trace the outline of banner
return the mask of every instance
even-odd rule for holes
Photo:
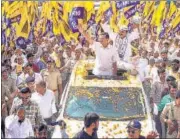
[[[119,10],[125,7],[132,6],[136,6],[134,5],[140,4],[140,1],[118,1],[117,3],[116,1],[116,6],[117,10]]]
[[[137,8],[138,7],[134,6],[133,7],[126,11],[124,14],[126,18],[127,19],[128,19],[136,14],[137,10]]]
[[[108,23],[110,19],[113,14],[112,7],[109,8],[109,9],[104,12],[105,23],[106,22],[108,21]]]

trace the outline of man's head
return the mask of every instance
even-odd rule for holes
[[[175,73],[176,72],[179,70],[180,63],[179,65],[179,60],[175,59],[172,61],[171,67],[172,65],[172,69]]]
[[[159,68],[158,71],[158,75],[161,81],[165,81],[166,73],[164,68]]]
[[[30,54],[27,54],[27,57],[28,63],[33,64],[34,62],[34,55],[32,53],[28,53]]]
[[[105,32],[100,34],[98,40],[99,38],[99,41],[105,49],[108,45],[109,43],[109,34]]]
[[[159,59],[155,59],[155,65],[158,69],[160,66],[161,60]]]
[[[138,120],[134,120],[130,122],[127,127],[128,138],[139,138],[141,131],[141,124]]]
[[[171,82],[170,85],[170,93],[171,97],[175,98],[177,90],[177,84],[175,82]]]
[[[158,58],[159,56],[159,52],[157,51],[155,51],[153,56],[155,57],[153,58]]]
[[[166,79],[167,84],[170,86],[171,83],[176,81],[176,78],[172,76],[168,76]]]
[[[131,41],[131,45],[137,48],[138,48],[139,44],[140,43],[139,38],[137,39],[133,39],[135,40]]]
[[[141,54],[142,59],[143,58],[146,58],[147,56],[147,51],[145,50],[143,50]]]
[[[46,89],[46,82],[45,81],[41,81],[37,83],[36,84],[36,91],[41,94],[43,95],[45,93]]]
[[[79,60],[81,56],[81,49],[77,49],[76,48],[75,53],[76,60]]]
[[[46,129],[48,129],[46,125],[42,124],[37,128],[37,138],[41,139],[45,139],[48,138],[48,130]]]
[[[121,39],[125,38],[127,36],[128,28],[129,27],[124,26],[120,26],[119,33]]]
[[[28,63],[24,66],[24,68],[25,72],[30,75],[30,74],[34,73],[32,66],[32,64]]]
[[[19,119],[18,120],[19,123],[22,123],[24,121],[25,117],[25,108],[23,106],[19,106],[17,110],[17,115]]]
[[[6,67],[2,67],[2,71],[1,69],[2,74],[2,78],[3,80],[7,80],[8,78],[8,72]]]
[[[48,70],[54,70],[55,66],[55,61],[53,59],[49,59],[47,62],[47,66]]]
[[[23,58],[20,56],[18,56],[17,59],[17,63],[20,65],[24,64],[23,63]]]
[[[149,61],[149,65],[154,66],[155,62],[155,59],[152,57],[150,57]]]
[[[95,113],[87,113],[84,118],[84,124],[85,128],[91,129],[93,131],[91,132],[96,132],[98,130],[99,124],[99,119],[100,119],[98,115]]]
[[[30,77],[30,76],[26,78],[26,83],[29,88],[31,91],[32,92],[34,92],[35,88],[35,78],[34,77]]]
[[[27,87],[25,87],[20,90],[20,94],[19,94],[21,99],[22,99],[23,104],[26,105],[30,102],[31,94],[31,90]]]
[[[55,54],[56,53],[58,53],[58,50],[60,47],[57,43],[54,47]]]
[[[49,53],[46,51],[44,51],[42,55],[43,60],[46,62],[47,62],[49,57]]]
[[[59,49],[58,47],[58,52],[57,53],[59,58],[62,58],[63,56],[63,54],[64,52],[62,47],[60,47]]]
[[[164,48],[161,52],[161,57],[165,62],[168,58],[167,59],[168,54],[167,56],[168,51],[165,49]]]

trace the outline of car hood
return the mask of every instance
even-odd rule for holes
[[[97,131],[99,139],[100,138],[104,137],[113,138],[126,138],[127,136],[127,131],[126,133],[127,128],[126,128],[128,124],[131,121],[100,121],[99,124],[98,133]],[[69,136],[71,138],[75,136],[75,134],[82,130],[84,124],[83,121],[75,120],[62,119],[66,122],[67,125],[66,132]],[[148,119],[140,121],[142,126],[142,129],[141,134],[143,135],[147,135],[148,132],[154,130],[154,124],[152,120],[151,119]],[[61,129],[57,126],[55,129],[55,132],[59,132],[57,131]],[[59,136],[58,138],[60,138]]]

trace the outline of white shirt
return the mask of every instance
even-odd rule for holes
[[[51,90],[47,89],[44,95],[42,95],[36,92],[32,94],[31,99],[33,101],[37,103],[40,109],[40,112],[42,116],[44,119],[49,118],[55,113],[57,112],[55,104],[55,98],[54,94]]]
[[[32,77],[36,78],[35,79],[35,83],[37,83],[43,80],[41,74],[37,73],[34,73]],[[29,74],[26,74],[25,76],[26,78],[29,77]]]
[[[145,58],[140,58],[137,66],[137,70],[139,71],[139,76],[141,81],[144,81],[145,75],[145,69],[148,64],[148,60]]]
[[[26,138],[32,136],[34,136],[34,134],[30,120],[26,118],[24,120],[21,124],[18,122],[18,118],[19,120],[18,116],[13,115],[9,115],[11,116],[6,117],[5,121],[6,137],[7,138]]]
[[[17,77],[16,82],[17,87],[18,86],[22,83],[25,83],[26,77],[24,73],[25,72],[22,73]]]
[[[95,66],[93,70],[93,73],[96,75],[110,75],[114,74],[112,73],[113,63],[116,62],[120,61],[117,51],[112,45],[108,45],[108,47],[107,48],[103,48],[102,44],[98,42],[94,42],[90,47],[91,48],[95,51],[96,57],[95,62]]]

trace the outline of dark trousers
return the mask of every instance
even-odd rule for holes
[[[156,129],[159,134],[160,139],[162,136],[162,130],[160,118],[160,113],[157,114],[159,115],[155,115],[155,123]]]
[[[5,137],[5,120],[2,116],[1,118],[1,131],[4,137]]]

